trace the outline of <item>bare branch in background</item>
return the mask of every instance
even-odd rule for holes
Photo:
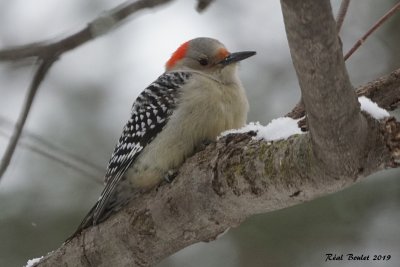
[[[56,145],[37,135],[28,133],[27,136],[39,143],[41,147],[44,147],[49,149],[61,155],[61,157],[65,157],[88,167],[94,171],[101,179],[103,181],[102,177],[104,174],[105,168],[104,164],[102,165],[96,164],[90,161],[85,157],[72,153],[61,147]]]
[[[211,3],[215,1],[216,0],[198,0],[198,3],[196,9],[198,12],[202,12],[205,11],[206,7],[207,9],[208,7]]]
[[[80,166],[61,156],[53,154],[42,147],[39,147],[32,144],[28,143],[23,140],[18,141],[18,146],[21,147],[25,148],[44,157],[54,161],[81,174],[86,178],[90,179],[97,183],[101,185],[103,185],[103,183],[102,174],[93,174],[93,172],[89,171],[85,168]],[[0,130],[0,136],[7,137],[9,136],[2,130]]]
[[[25,148],[46,158],[61,164],[76,171],[93,180],[103,185],[104,166],[98,165],[91,162],[86,158],[71,152],[27,130],[24,130],[21,135],[20,140],[17,145],[21,147]],[[8,139],[11,137],[7,128],[14,128],[14,124],[4,117],[0,116],[0,136]]]
[[[344,60],[346,60],[358,49],[373,32],[377,29],[389,18],[396,13],[396,11],[400,10],[400,2],[399,2],[393,7],[383,16],[367,31],[367,33],[362,36],[346,54],[344,57]]]
[[[350,2],[350,0],[342,0],[339,10],[337,15],[336,20],[337,33],[339,34],[340,31],[342,27]]]
[[[8,166],[11,160],[30,110],[33,100],[40,85],[47,72],[54,62],[64,53],[77,47],[106,33],[116,27],[125,19],[129,16],[138,11],[146,8],[150,8],[173,1],[171,0],[140,0],[138,1],[128,1],[105,13],[91,22],[82,30],[57,42],[42,42],[30,44],[18,47],[11,48],[0,51],[0,61],[14,61],[32,57],[41,62],[30,87],[28,91],[24,105],[14,131],[0,163],[0,181]]]
[[[11,61],[20,60],[25,58],[36,57],[41,58],[56,54],[60,55],[100,36],[120,25],[124,19],[140,10],[147,8],[152,8],[159,5],[165,4],[173,0],[140,0],[138,1],[128,1],[107,12],[90,22],[85,28],[78,32],[60,40],[55,42],[44,41],[6,49],[0,51],[0,61]]]
[[[62,147],[55,144],[36,134],[28,131],[30,130],[25,130],[22,134],[22,138],[26,138],[34,141],[40,146],[48,150],[51,150],[67,158],[69,158],[75,161],[83,164],[90,168],[99,172],[103,173],[104,166],[94,163],[90,161],[86,158],[76,154],[70,152]],[[0,127],[13,128],[14,124],[6,118],[0,115]],[[7,138],[7,134],[4,130],[2,135]]]
[[[41,59],[39,64],[40,64],[35,74],[29,89],[28,90],[22,109],[16,124],[15,129],[10,139],[0,163],[0,181],[8,167],[17,144],[29,113],[34,99],[36,95],[38,89],[40,85],[47,73],[49,69],[52,65],[57,59],[57,57],[51,57],[49,58]]]

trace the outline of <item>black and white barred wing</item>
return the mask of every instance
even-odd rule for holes
[[[109,200],[117,185],[125,173],[134,162],[141,152],[157,135],[163,128],[169,119],[175,108],[179,99],[180,89],[190,77],[190,73],[180,72],[170,72],[162,75],[139,95],[132,107],[131,117],[123,129],[122,134],[115,148],[108,165],[105,179],[106,185],[103,191],[95,209],[94,222],[101,216]]]

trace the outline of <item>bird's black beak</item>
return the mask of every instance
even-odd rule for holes
[[[238,62],[252,56],[256,54],[256,52],[254,51],[244,51],[242,52],[238,52],[229,54],[228,56],[218,63],[224,66],[228,65],[232,63]]]

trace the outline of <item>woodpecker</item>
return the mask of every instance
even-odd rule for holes
[[[110,159],[105,177],[105,187],[98,201],[85,218],[74,235],[78,233],[83,229],[102,222],[129,202],[139,191],[151,188],[160,183],[170,172],[180,166],[186,158],[194,153],[196,147],[206,140],[214,140],[223,131],[234,128],[239,128],[245,125],[249,106],[245,91],[237,74],[237,62],[257,54],[252,51],[231,53],[216,39],[201,37],[183,43],[172,55],[166,64],[166,71],[140,94],[132,106],[130,118],[123,129],[121,136]]]

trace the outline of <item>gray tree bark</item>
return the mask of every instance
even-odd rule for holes
[[[37,266],[151,266],[168,256],[193,243],[213,240],[228,228],[237,226],[250,215],[267,212],[295,205],[340,190],[353,184],[361,178],[384,168],[398,167],[400,160],[400,124],[393,117],[378,121],[361,112],[353,87],[349,81],[331,9],[329,0],[281,0],[286,30],[293,62],[300,84],[309,133],[293,136],[285,140],[271,142],[252,139],[252,133],[229,135],[210,145],[186,161],[180,169],[179,174],[171,184],[165,184],[142,195],[117,214],[102,224],[90,228],[44,258]],[[400,99],[399,88],[400,78],[398,72],[364,88],[366,93],[374,92],[386,107],[396,108]],[[389,94],[396,96],[391,100],[384,96]]]

